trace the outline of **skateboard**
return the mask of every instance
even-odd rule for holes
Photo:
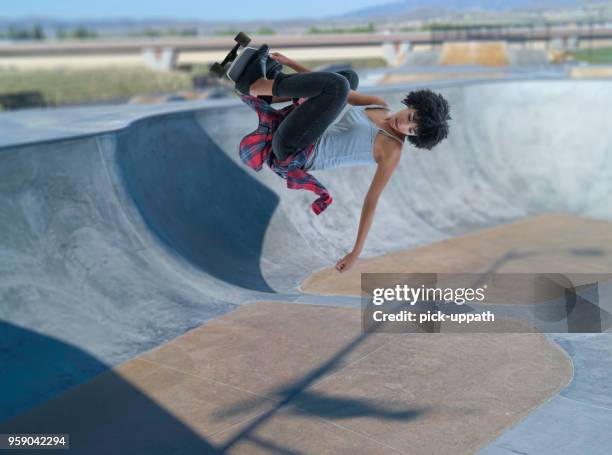
[[[237,82],[245,68],[247,67],[251,60],[251,57],[256,53],[257,48],[247,46],[251,43],[251,38],[243,32],[240,32],[233,38],[236,43],[226,56],[221,63],[215,62],[210,67],[210,73],[219,78],[226,76],[233,82]],[[282,69],[282,65],[268,57],[267,64],[267,75],[272,77]]]
[[[247,45],[251,42],[251,38],[243,32],[240,32],[233,38],[236,43],[226,56],[221,63],[216,62],[211,65],[210,69],[210,73],[220,78],[226,76],[234,82],[236,82],[249,61],[256,51],[256,49]]]

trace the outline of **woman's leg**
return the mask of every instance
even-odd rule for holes
[[[343,70],[335,71],[339,74],[343,76],[349,81],[350,89],[353,90],[357,90],[359,83],[359,79],[357,74],[354,70],[350,69],[346,70]]]
[[[274,134],[272,145],[272,150],[278,160],[282,161],[302,148],[315,142],[344,108],[350,89],[349,81],[342,75],[331,72],[307,72],[287,75],[283,73],[279,73],[274,80],[271,93],[275,96],[290,97],[294,98],[307,97],[306,101],[292,111],[282,122]]]
[[[357,90],[359,83],[359,78],[356,72],[351,69],[346,70],[340,70],[335,72],[345,77],[349,81],[350,89],[353,90]],[[263,95],[258,95],[258,98],[262,99],[270,104],[272,103],[273,97],[271,94],[271,90],[274,80],[275,75],[267,80],[259,79],[256,84],[268,84],[264,87],[264,91],[269,94]],[[293,100],[298,100],[299,98],[294,97]]]

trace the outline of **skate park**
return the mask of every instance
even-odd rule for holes
[[[268,168],[256,174],[241,163],[237,151],[240,139],[257,125],[255,113],[236,98],[146,106],[62,108],[0,114],[2,246],[2,383],[11,393],[3,394],[0,433],[69,433],[73,453],[484,453],[609,453],[612,397],[609,388],[612,366],[609,334],[366,334],[360,328],[359,274],[370,271],[500,271],[609,272],[612,268],[609,107],[612,82],[606,80],[532,77],[428,82],[451,103],[453,120],[449,139],[430,153],[405,147],[399,170],[386,190],[361,261],[352,270],[338,275],[331,266],[349,247],[372,169],[361,167],[316,173],[335,199],[320,217],[308,210],[313,195],[288,189]],[[415,83],[367,88],[396,106]]]

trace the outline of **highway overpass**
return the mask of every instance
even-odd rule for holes
[[[525,27],[521,28],[501,27],[473,27],[455,30],[438,30],[398,33],[286,35],[258,35],[253,37],[252,45],[258,45],[265,42],[275,49],[310,50],[324,57],[338,53],[338,57],[381,56],[391,62],[397,60],[397,53],[424,46],[434,46],[446,42],[469,41],[503,41],[525,46],[538,43],[547,47],[552,44],[558,47],[580,47],[585,41],[590,45],[602,45],[612,41],[612,27],[590,24],[570,27]],[[17,66],[36,57],[42,60],[60,59],[93,58],[102,63],[113,58],[117,61],[146,63],[150,67],[160,69],[172,69],[178,64],[181,54],[198,54],[200,61],[210,62],[222,56],[234,43],[232,36],[222,37],[144,39],[73,41],[10,43],[0,44],[0,66]]]

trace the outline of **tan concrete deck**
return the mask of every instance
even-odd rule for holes
[[[380,81],[379,85],[389,85],[405,83],[411,83],[427,81],[442,80],[471,79],[499,79],[505,77],[505,74],[500,72],[453,72],[437,73],[429,72],[427,73],[390,74],[385,75]]]
[[[409,273],[427,272],[448,273],[504,272],[575,273],[612,273],[612,223],[565,214],[551,214],[526,219],[423,246],[378,257],[362,259],[349,271],[340,274],[332,267],[315,272],[302,283],[301,290],[311,293],[329,295],[360,295],[360,274],[364,272]]]
[[[575,78],[612,78],[612,66],[587,66],[585,67],[574,67],[570,69],[570,77]]]
[[[540,334],[445,334],[429,335],[361,334],[360,311],[353,309],[264,302],[245,306],[126,363],[0,427],[1,432],[72,432],[72,453],[140,453],[147,447],[150,453],[247,454],[289,453],[294,454],[471,454],[553,395],[571,379],[572,369],[568,356]]]

